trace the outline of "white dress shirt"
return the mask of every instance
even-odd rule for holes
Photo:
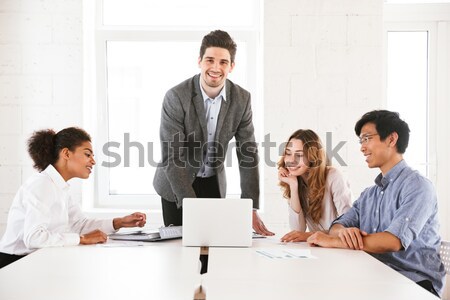
[[[78,245],[80,241],[80,235],[98,229],[106,233],[114,232],[112,220],[89,220],[84,216],[78,203],[69,196],[69,185],[51,164],[45,170],[32,176],[21,186],[14,199],[8,215],[6,231],[0,242],[0,252],[18,255],[25,255],[44,247]]]

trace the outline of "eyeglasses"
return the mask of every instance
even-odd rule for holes
[[[362,146],[362,144],[366,144],[371,140],[373,136],[380,135],[378,134],[367,134],[369,135],[365,135],[361,137],[359,137],[359,142]]]

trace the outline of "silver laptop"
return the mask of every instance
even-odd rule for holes
[[[183,246],[206,246],[229,247],[250,247],[252,244],[252,199],[228,199],[206,198],[185,198],[183,201],[183,213],[182,242]]]

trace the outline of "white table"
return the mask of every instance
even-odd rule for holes
[[[254,240],[252,248],[209,248],[208,273],[203,276],[202,284],[208,300],[231,299],[303,299],[330,299],[341,300],[366,299],[407,299],[436,300],[437,298],[407,278],[377,260],[363,251],[317,248],[319,247],[310,247],[305,243],[294,243],[279,245],[279,237],[262,240]],[[255,251],[259,248],[274,248],[272,247],[302,249],[309,249],[316,259],[273,259],[265,257]]]
[[[400,300],[405,299],[436,300],[437,298],[397,272],[391,269],[364,252],[360,251],[317,248],[312,248],[303,243],[280,245],[277,238],[254,240],[252,248],[209,248],[208,274],[199,275],[199,259],[200,249],[196,247],[181,247],[181,240],[147,244],[140,247],[122,247],[82,246],[42,249],[0,270],[0,300],[53,300],[160,299],[166,300],[193,299],[195,290],[201,285],[206,293],[206,300],[252,299],[261,300],[269,299],[298,300],[320,299],[347,300]],[[310,249],[316,259],[271,259],[256,253],[257,248],[291,248]]]
[[[145,246],[135,247],[118,247],[108,248],[100,246],[82,246],[40,249],[15,263],[0,270],[0,300],[6,300],[59,300],[122,299],[193,299],[195,289],[200,285],[199,263],[199,248],[187,248],[181,246],[181,240],[173,242],[157,243],[149,243]]]

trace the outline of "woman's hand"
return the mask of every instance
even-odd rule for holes
[[[280,181],[285,183],[289,185],[291,187],[296,187],[298,184],[297,176],[291,175],[290,176],[290,172],[286,169],[282,167],[281,166],[278,170],[278,177]]]
[[[113,221],[113,226],[115,230],[117,230],[124,227],[143,227],[146,223],[146,216],[144,213],[136,212],[132,214],[121,218],[115,218]]]
[[[312,232],[303,232],[294,230],[284,235],[281,239],[282,242],[302,242],[306,241],[308,237],[312,235]]]
[[[103,232],[97,229],[86,234],[80,236],[80,244],[85,245],[95,244],[100,243],[105,243],[107,240],[107,235]]]

